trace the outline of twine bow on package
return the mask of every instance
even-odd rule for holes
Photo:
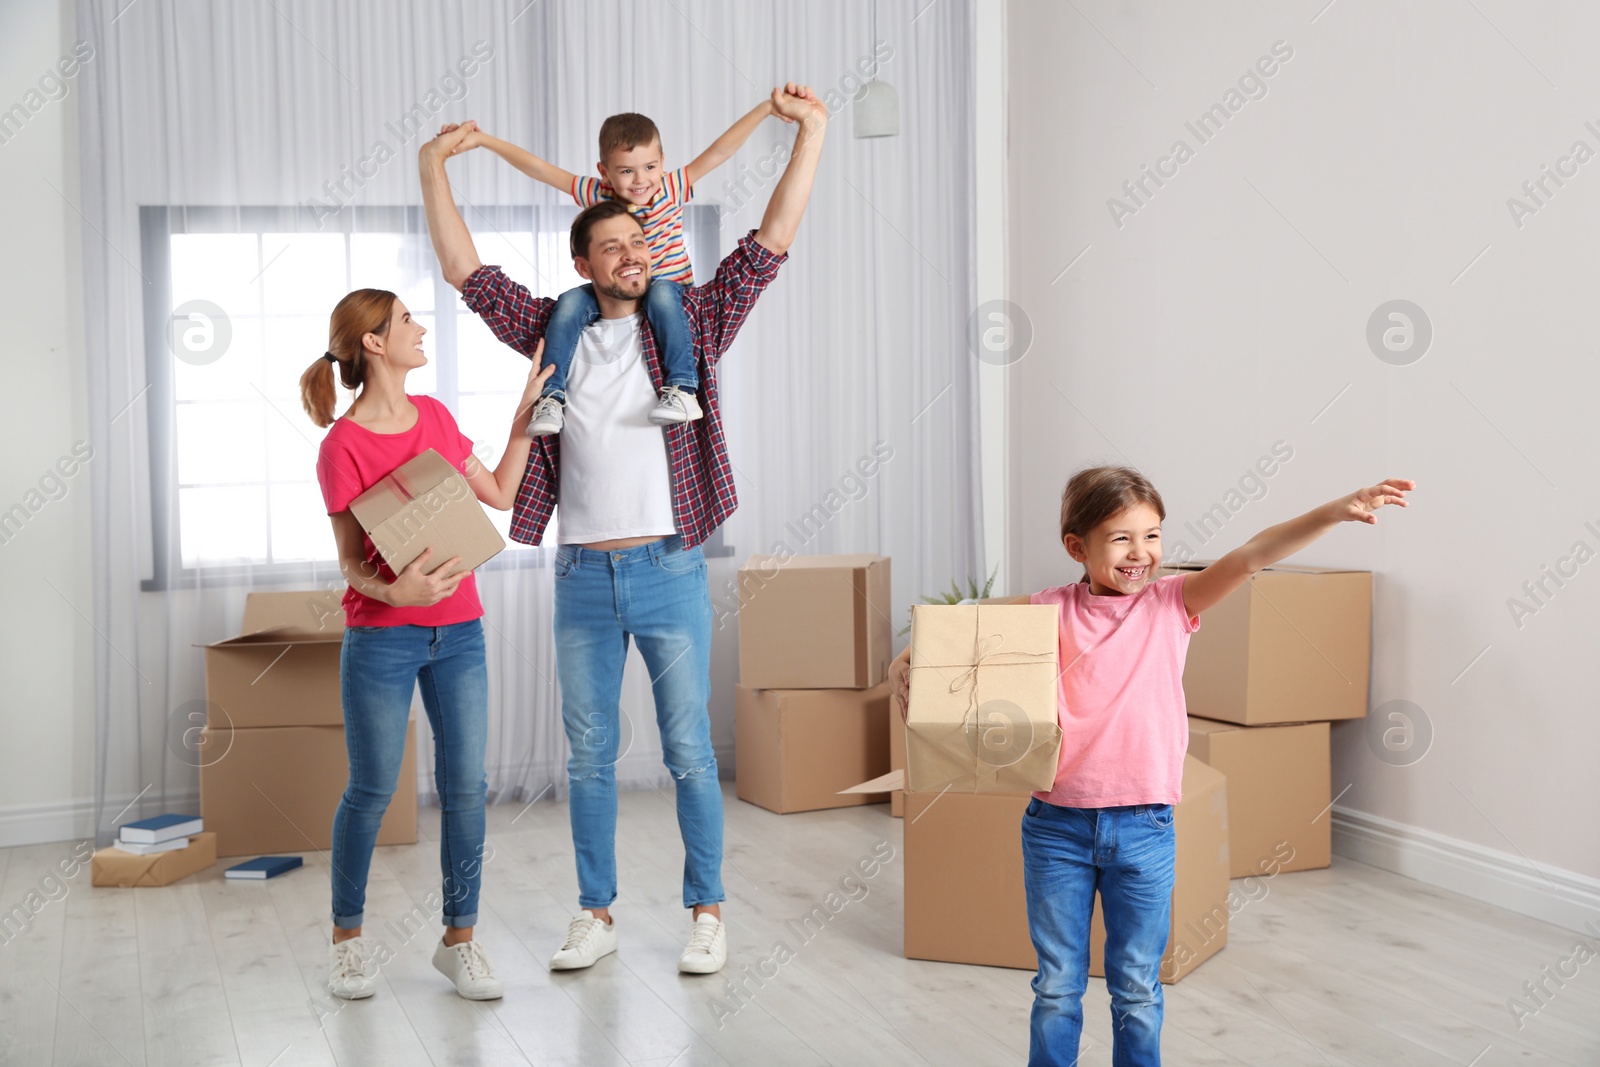
[[[971,604],[913,606],[906,749],[907,790],[979,793],[1020,793],[1053,788],[1062,736],[1057,713],[1058,661],[1058,610],[1054,605]]]

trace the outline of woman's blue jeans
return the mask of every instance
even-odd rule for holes
[[[405,747],[412,694],[418,683],[435,742],[435,781],[442,811],[440,853],[443,880],[442,919],[446,926],[469,927],[476,925],[484,848],[486,783],[484,762],[487,728],[487,675],[482,621],[473,620],[446,626],[346,627],[341,654],[341,681],[345,731],[350,767],[349,783],[334,817],[331,857],[334,925],[342,929],[361,927],[370,865],[379,827],[398,780]]]
[[[663,373],[663,387],[674,386],[698,392],[699,380],[687,314],[683,307],[684,286],[664,279],[652,279],[644,299],[644,311],[655,336]],[[582,332],[601,316],[592,285],[581,285],[561,294],[546,325],[543,364],[556,368],[542,389],[542,396],[553,396],[565,403],[568,375]]]
[[[554,631],[564,724],[569,743],[569,805],[581,908],[608,908],[618,895],[615,844],[617,801],[615,768],[640,730],[640,708],[627,713],[620,705],[624,664],[631,639],[638,646],[650,676],[665,765],[674,777],[677,819],[685,850],[683,900],[685,908],[722,902],[723,806],[708,714],[712,610],[702,549],[685,549],[676,535],[628,549],[604,552],[563,544],[556,555]]]
[[[1160,962],[1169,938],[1175,854],[1172,806],[1163,804],[1093,809],[1059,807],[1033,798],[1026,809],[1022,825],[1024,874],[1030,932],[1039,962],[1030,1030],[1030,1067],[1066,1067],[1077,1063],[1082,1025],[1081,997],[1087,987],[1091,922],[1095,895],[1098,890],[1106,930],[1105,973],[1114,1026],[1113,1067],[1159,1067],[1164,998],[1159,979]]]

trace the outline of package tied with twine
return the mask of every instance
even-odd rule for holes
[[[913,606],[906,746],[906,788],[911,791],[955,791],[969,793],[1020,793],[1053,788],[1062,738],[1057,709],[1058,673],[1058,608],[1052,605],[970,604]]]

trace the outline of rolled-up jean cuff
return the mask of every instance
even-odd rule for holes
[[[364,924],[364,913],[358,913],[352,916],[333,916],[333,924],[337,929],[346,930],[361,928]]]
[[[669,379],[663,382],[663,388],[674,387],[691,392],[698,392],[698,383],[685,379]]]
[[[478,918],[477,912],[465,915],[455,916],[443,916],[442,920],[445,926],[455,928],[464,928],[473,927],[477,924]]]

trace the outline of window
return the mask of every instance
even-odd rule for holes
[[[329,313],[339,297],[358,287],[391,288],[428,330],[429,365],[410,374],[411,391],[435,395],[450,408],[481,458],[496,461],[507,437],[512,408],[526,380],[526,360],[499,343],[440,276],[420,208],[349,208],[321,230],[310,208],[143,208],[140,214],[146,278],[146,350],[152,412],[172,411],[172,419],[150,419],[153,573],[148,589],[246,571],[257,581],[276,572],[302,578],[309,564],[333,562],[334,543],[315,476],[316,455],[323,434],[300,410],[299,375],[326,348]],[[466,216],[482,261],[497,264],[536,294],[553,296],[580,282],[567,249],[572,207],[473,207]],[[685,225],[696,259],[708,276],[719,246],[715,208],[691,206]],[[509,550],[487,566],[542,565],[543,555],[507,539]],[[505,536],[511,513],[487,510]],[[708,554],[729,554],[717,540]]]

